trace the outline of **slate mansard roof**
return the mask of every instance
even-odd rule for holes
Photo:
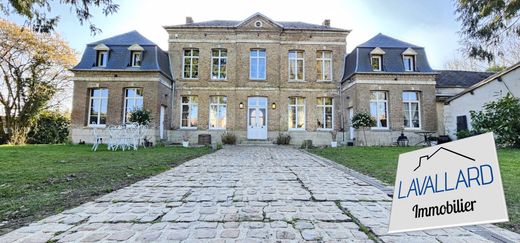
[[[342,81],[345,81],[351,77],[354,73],[376,73],[380,74],[391,73],[426,73],[435,74],[428,62],[424,48],[419,46],[398,40],[380,33],[366,42],[357,46],[352,52],[345,57],[345,62],[344,73]],[[403,63],[402,54],[409,48],[416,52],[415,71],[413,72],[409,72],[405,71]],[[371,52],[376,48],[381,48],[385,53],[382,59],[382,71],[373,71],[371,64]]]
[[[189,23],[185,24],[165,26],[166,29],[174,29],[178,28],[183,29],[188,28],[221,28],[236,29],[242,24],[253,18],[258,16],[271,22],[282,29],[287,30],[304,30],[327,31],[350,32],[350,30],[332,27],[324,25],[313,24],[301,22],[281,21],[275,21],[267,17],[260,13],[256,13],[242,21],[228,20],[215,20]]]
[[[489,77],[495,73],[491,72],[479,72],[469,71],[447,70],[436,70],[437,74],[436,81],[436,87],[441,88],[467,88]]]
[[[98,41],[89,44],[88,43],[80,62],[71,70],[78,71],[154,71],[158,71],[173,81],[168,54],[151,41],[146,38],[136,31],[132,31],[127,33],[126,33]],[[94,48],[99,44],[103,44],[109,47],[109,52],[108,61],[106,67],[97,67],[96,64],[97,53]],[[142,54],[141,67],[131,67],[130,63],[131,59],[131,51],[127,49],[134,44],[141,46],[144,50]]]

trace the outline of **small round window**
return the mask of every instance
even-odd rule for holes
[[[255,27],[259,28],[262,27],[263,23],[261,21],[257,21],[254,23]]]

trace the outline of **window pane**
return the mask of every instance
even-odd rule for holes
[[[190,126],[192,127],[196,127],[198,123],[198,105],[192,105],[190,111]]]
[[[332,119],[333,115],[332,111],[332,107],[325,107],[325,128],[330,129],[332,128]]]
[[[265,79],[266,77],[266,60],[265,58],[260,58],[262,59],[259,59],[258,71],[258,75],[257,78],[261,79]],[[264,54],[265,56],[265,51]]]
[[[304,57],[304,53],[300,51],[297,52],[297,57],[299,58],[303,58]]]
[[[294,60],[290,60],[289,65],[289,77],[291,80],[295,80],[296,78],[296,69],[295,71],[296,65],[296,61]]]
[[[289,57],[289,59],[295,59],[296,57],[296,53],[294,51],[290,51],[288,55]]]
[[[250,61],[250,78],[255,79],[259,78],[258,69],[258,62],[259,62],[258,58],[251,58]]]
[[[297,110],[297,124],[298,122],[297,128],[304,128],[305,126],[305,116],[304,109],[303,107],[299,107]]]
[[[317,76],[318,80],[322,80],[324,79],[323,76],[324,71],[323,68],[323,62],[322,60],[318,60],[317,63]]]
[[[290,97],[289,100],[289,104],[292,105],[296,104],[296,98],[294,97]]]
[[[382,102],[378,103],[378,118],[380,123],[382,127],[387,127],[387,123],[386,110],[386,104],[385,102]]]
[[[328,97],[329,98],[324,98],[325,102],[325,105],[332,105],[332,98]]]
[[[410,127],[410,116],[409,103],[405,103],[404,106],[404,127]]]
[[[331,66],[331,62],[332,61],[328,60],[324,62],[325,69],[323,71],[324,73],[323,80],[330,80],[332,79],[331,72],[332,68]]]
[[[265,58],[266,56],[266,51],[264,50],[259,50],[258,54],[260,58],[261,57]]]
[[[412,120],[412,124],[414,128],[419,128],[420,126],[419,111],[419,107],[418,103],[412,103],[411,106]]]
[[[189,101],[189,97],[185,96],[183,96],[181,97],[182,103],[188,103]]]
[[[323,116],[324,108],[322,107],[318,107],[316,110],[317,126],[318,128],[322,128],[326,127],[324,125]]]
[[[210,128],[217,128],[217,118],[218,106],[216,105],[210,105]]]
[[[297,62],[298,68],[297,72],[298,71],[297,75],[298,73],[297,79],[299,80],[303,80],[304,73],[303,60],[298,60]]]
[[[189,106],[187,105],[182,105],[181,122],[181,126],[186,127],[188,126],[189,122]]]
[[[323,98],[317,98],[317,105],[323,105]]]
[[[296,108],[294,107],[289,107],[288,125],[289,128],[296,128]]]

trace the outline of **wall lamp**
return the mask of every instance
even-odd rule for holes
[[[271,107],[274,111],[276,108],[276,104],[274,101],[271,105]]]
[[[239,108],[242,109],[244,108],[244,103],[242,102],[239,103]]]

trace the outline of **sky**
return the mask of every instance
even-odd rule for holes
[[[258,12],[276,21],[299,21],[317,24],[321,24],[324,19],[331,19],[331,26],[352,30],[347,39],[347,51],[349,52],[358,45],[366,41],[377,34],[382,33],[413,44],[425,47],[430,64],[435,69],[443,69],[445,63],[453,58],[460,46],[458,32],[460,25],[456,20],[454,0],[319,0],[298,0],[189,0],[185,1],[165,0],[113,0],[121,6],[115,15],[104,16],[100,10],[93,11],[94,17],[92,21],[97,27],[102,29],[102,33],[92,36],[87,25],[81,26],[69,8],[60,6],[57,1],[53,1],[51,16],[60,14],[61,18],[57,31],[80,55],[88,43],[130,31],[135,29],[167,51],[168,36],[162,26],[184,24],[186,16],[191,16],[195,22],[211,20],[242,20]],[[6,18],[19,23],[24,23],[18,16],[11,15]]]

